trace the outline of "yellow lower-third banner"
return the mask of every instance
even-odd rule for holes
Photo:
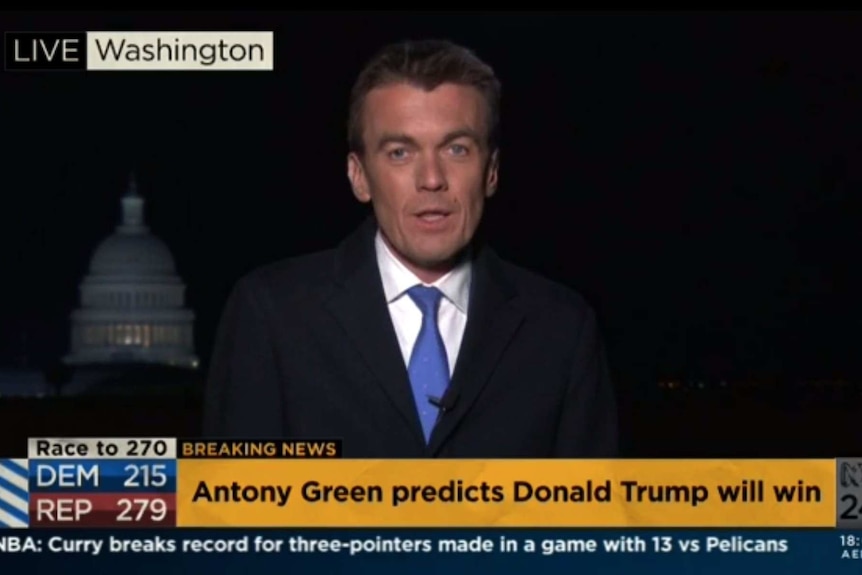
[[[834,460],[391,460],[180,460],[177,472],[177,524],[181,527],[544,527],[835,527],[836,465]]]

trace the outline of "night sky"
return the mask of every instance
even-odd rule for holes
[[[196,315],[196,350],[206,361],[221,308],[235,280],[256,266],[304,252],[332,247],[361,221],[366,212],[351,196],[345,173],[347,95],[361,64],[384,43],[407,38],[444,37],[470,46],[496,69],[503,85],[501,186],[487,213],[488,233],[499,254],[579,290],[598,311],[617,378],[651,386],[659,377],[861,377],[859,256],[862,179],[862,17],[858,14],[756,16],[586,15],[305,15],[248,13],[223,15],[1,15],[3,30],[275,30],[276,72],[0,73],[0,127],[6,144],[0,168],[3,297],[0,301],[0,365],[17,365],[25,349],[30,365],[48,365],[67,351],[70,313],[92,252],[117,224],[129,171],[136,172],[151,230],[170,245]]]

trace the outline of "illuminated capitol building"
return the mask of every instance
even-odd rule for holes
[[[194,313],[184,307],[185,286],[176,272],[173,256],[166,244],[150,232],[144,221],[144,199],[138,194],[135,180],[132,176],[128,189],[122,199],[122,219],[115,231],[98,246],[90,260],[89,273],[80,284],[80,307],[71,315],[71,350],[63,362],[72,365],[115,363],[152,363],[183,367],[197,367],[198,361],[194,354],[193,337]]]
[[[70,349],[62,359],[63,370],[68,372],[61,389],[41,370],[21,368],[0,369],[0,396],[37,396],[84,393],[107,378],[119,378],[117,374],[161,368],[195,370],[199,364],[194,347],[194,312],[185,305],[186,286],[177,272],[174,259],[167,245],[150,231],[145,222],[144,202],[133,175],[120,202],[120,220],[114,231],[97,246],[90,259],[88,269],[80,284],[78,308],[70,314]]]

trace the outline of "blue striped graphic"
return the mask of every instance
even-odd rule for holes
[[[28,527],[29,484],[28,463],[27,459],[0,459],[0,528],[24,528]]]

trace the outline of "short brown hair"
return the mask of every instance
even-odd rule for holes
[[[473,51],[446,40],[422,40],[418,41],[407,41],[386,46],[369,61],[359,75],[350,94],[348,126],[348,144],[350,151],[360,153],[364,151],[363,138],[362,113],[365,98],[371,90],[385,85],[404,82],[414,85],[426,90],[432,90],[444,83],[451,83],[471,86],[479,90],[486,100],[488,115],[488,147],[494,151],[499,143],[500,83],[491,67],[477,57]]]

